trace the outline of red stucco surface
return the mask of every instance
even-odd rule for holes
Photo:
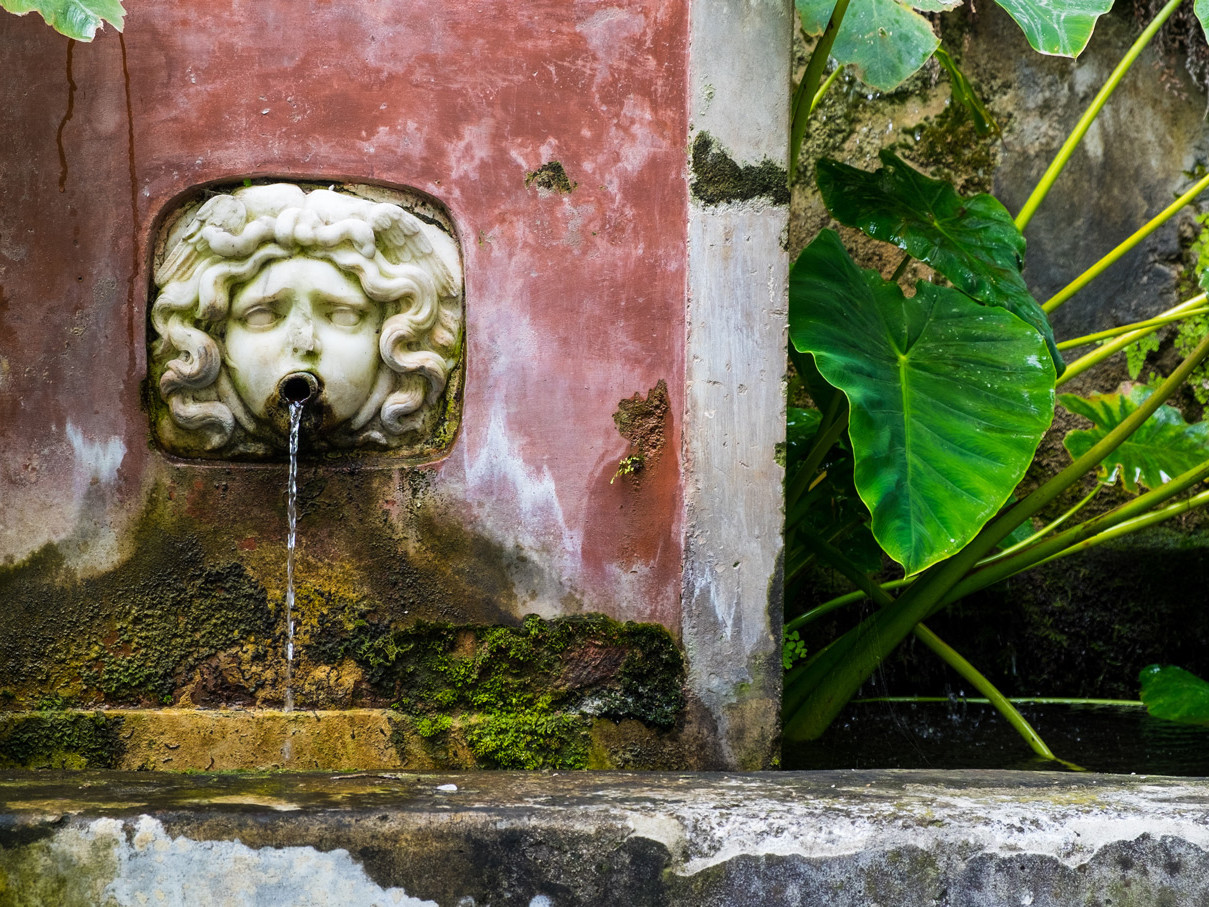
[[[148,271],[157,218],[196,184],[256,177],[365,181],[421,189],[445,205],[460,231],[466,288],[467,369],[461,433],[446,460],[423,469],[433,488],[472,534],[527,558],[541,576],[529,604],[540,611],[595,610],[624,619],[656,619],[678,632],[682,510],[679,416],[683,409],[686,185],[686,3],[669,0],[474,2],[300,3],[289,0],[132,1],[123,38],[106,28],[91,45],[69,43],[33,17],[0,16],[0,542],[0,563],[16,563],[47,543],[74,544],[67,560],[82,571],[116,570],[135,542],[128,536],[156,486],[220,538],[227,511],[255,509],[252,494],[272,496],[278,474],[264,468],[171,464],[150,444],[143,394]],[[609,482],[629,446],[612,421],[620,400],[654,387],[665,378],[671,402],[663,453],[639,483]],[[277,533],[275,498],[260,524],[229,539],[230,556],[252,558]],[[526,185],[526,175],[550,161],[560,161],[576,188],[565,194]],[[340,530],[312,524],[312,552],[320,562],[339,559]],[[399,521],[406,502],[388,491],[357,518]]]

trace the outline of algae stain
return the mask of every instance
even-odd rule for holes
[[[54,712],[0,713],[0,768],[53,769],[116,769],[126,749],[121,734],[124,721],[122,717],[102,713]]]

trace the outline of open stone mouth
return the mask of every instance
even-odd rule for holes
[[[305,372],[297,372],[286,376],[279,385],[278,392],[280,400],[287,405],[300,404],[305,405],[315,400],[319,395],[321,389],[319,380],[312,374]]]

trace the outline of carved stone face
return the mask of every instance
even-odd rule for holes
[[[236,390],[251,414],[267,419],[280,405],[282,384],[290,375],[309,374],[318,380],[318,403],[328,427],[339,427],[364,407],[373,389],[380,364],[378,344],[382,321],[382,306],[368,299],[356,279],[327,262],[301,256],[271,263],[233,293],[225,331],[225,363]]]
[[[281,458],[289,443],[289,401],[303,400],[301,448],[305,455],[368,452],[426,460],[442,454],[455,434],[461,373],[463,308],[460,258],[454,228],[440,209],[414,195],[371,187],[326,188],[301,184],[244,185],[225,194],[208,188],[205,202],[189,202],[167,225],[158,243],[154,277],[158,289],[149,314],[149,379],[158,392],[150,402],[156,435],[166,451],[177,455],[256,460]]]

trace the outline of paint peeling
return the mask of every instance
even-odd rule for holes
[[[97,819],[83,828],[67,828],[27,847],[23,862],[10,877],[30,903],[101,903],[124,907],[140,907],[148,902],[166,907],[199,907],[203,905],[354,904],[369,907],[437,907],[436,902],[409,897],[402,888],[383,888],[370,879],[362,866],[343,848],[322,852],[310,846],[251,848],[237,841],[198,841],[169,835],[158,820],[144,815],[137,820],[128,839],[125,822],[109,818]],[[39,900],[44,893],[50,900]]]

